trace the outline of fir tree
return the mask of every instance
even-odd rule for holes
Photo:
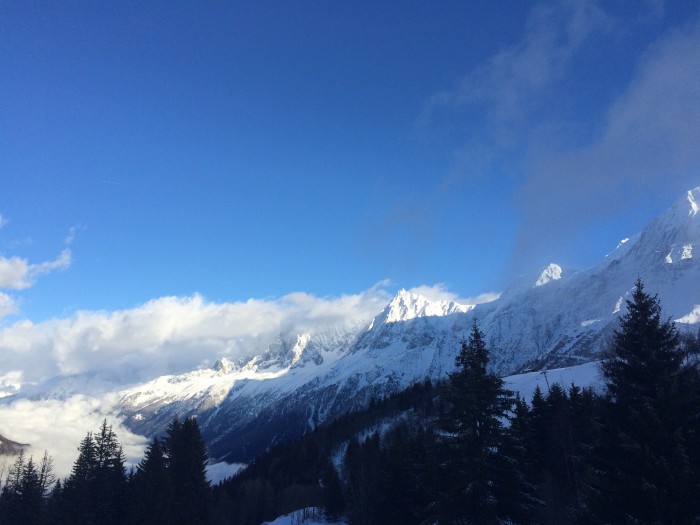
[[[210,522],[210,486],[206,477],[207,453],[196,418],[190,417],[181,423],[176,418],[168,428],[165,440],[168,474],[173,493],[172,520],[172,525],[203,525]]]
[[[446,479],[457,488],[457,494],[450,494],[449,486],[446,515],[449,520],[463,519],[476,524],[490,524],[508,518],[506,507],[500,502],[515,497],[508,482],[518,475],[511,470],[516,467],[511,459],[504,456],[502,448],[504,436],[503,422],[508,415],[513,404],[512,392],[505,390],[503,381],[493,373],[488,372],[489,353],[482,333],[474,322],[468,342],[463,343],[456,361],[457,370],[451,375],[447,395],[451,408],[444,422],[453,459],[447,463]]]
[[[15,517],[15,522],[24,525],[39,525],[41,521],[42,510],[43,506],[43,497],[39,473],[31,456],[24,469],[18,492],[18,513]]]
[[[672,322],[661,318],[661,308],[658,298],[645,293],[642,282],[638,279],[631,300],[627,301],[627,312],[621,319],[620,328],[615,335],[610,357],[602,364],[602,371],[607,383],[607,398],[602,425],[604,429],[596,459],[597,475],[592,484],[592,508],[597,519],[618,523],[691,523],[700,513],[698,474],[693,469],[693,459],[689,457],[687,443],[699,412],[697,370],[683,366],[684,355],[680,348],[678,334]]]
[[[32,457],[25,461],[25,452],[21,451],[9,471],[0,498],[0,523],[7,525],[40,525],[44,511],[45,483],[53,477],[50,457],[46,452],[38,468]]]
[[[9,524],[18,523],[15,518],[20,514],[21,508],[21,501],[20,503],[22,481],[26,465],[26,461],[22,448],[12,465],[8,470],[2,490],[0,494],[0,522]]]
[[[126,474],[122,449],[111,427],[104,421],[96,435],[89,431],[79,446],[79,455],[74,464],[71,474],[67,479],[63,488],[62,501],[62,511],[67,520],[76,525],[100,523],[106,525],[122,523],[125,504]]]
[[[343,490],[341,481],[334,465],[330,460],[326,460],[323,465],[321,473],[321,478],[323,486],[323,490],[322,494],[323,500],[323,505],[326,517],[331,521],[336,520],[341,516],[345,509],[345,502],[343,494]]]
[[[95,445],[95,470],[94,474],[95,484],[93,488],[95,512],[103,525],[116,525],[122,522],[125,507],[126,483],[125,458],[121,447],[111,426],[104,420],[98,432],[94,437]]]
[[[172,490],[167,468],[163,447],[160,439],[154,438],[145,451],[144,457],[138,466],[131,482],[131,495],[132,521],[137,524],[167,525],[170,521],[170,510],[172,506]]]

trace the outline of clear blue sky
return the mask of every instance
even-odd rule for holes
[[[500,289],[509,278],[554,261],[570,267],[588,267],[700,181],[700,10],[698,2],[462,2],[315,1],[245,2],[0,2],[0,293],[15,306],[11,321],[66,316],[78,310],[128,308],[161,296],[200,293],[213,302],[275,297],[299,290],[323,297],[360,292],[387,278],[394,288],[442,283],[461,298]]]

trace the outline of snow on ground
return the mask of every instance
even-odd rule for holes
[[[323,510],[315,507],[310,507],[312,508],[300,509],[292,512],[283,516],[281,516],[270,522],[265,522],[261,525],[346,525],[347,521],[327,521],[323,516]]]
[[[241,470],[247,466],[241,463],[235,463],[231,464],[224,462],[220,462],[212,464],[206,466],[206,474],[207,478],[212,484],[216,484],[236,474]]]
[[[592,387],[596,390],[600,391],[604,385],[600,373],[600,362],[596,361],[581,365],[544,371],[532,372],[504,377],[505,387],[518,393],[529,403],[538,384],[542,392],[546,394],[550,386],[557,383],[567,390],[573,384],[581,388]]]

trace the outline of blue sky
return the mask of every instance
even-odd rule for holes
[[[697,2],[542,2],[0,2],[0,319],[0,324],[73,316],[78,310],[124,310],[164,296],[190,297],[197,292],[213,303],[279,298],[296,291],[323,298],[362,293],[379,283],[387,290],[437,285],[459,299],[501,289],[512,277],[555,261],[575,269],[590,266],[700,181],[700,9]]]

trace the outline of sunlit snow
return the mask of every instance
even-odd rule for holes
[[[538,279],[535,284],[535,288],[546,284],[552,281],[561,279],[562,275],[562,269],[559,265],[552,263],[547,266]]]

